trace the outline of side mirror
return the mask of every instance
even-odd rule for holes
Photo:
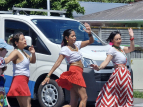
[[[25,36],[26,41],[27,45],[27,46],[31,46],[32,44],[32,38],[29,36]]]

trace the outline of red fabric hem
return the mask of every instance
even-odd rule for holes
[[[20,76],[14,76],[12,82],[11,86],[7,95],[9,97],[24,96],[31,96],[31,95],[28,85],[29,77],[22,75],[18,75]]]
[[[114,72],[111,75],[109,79],[102,88],[96,100],[96,102],[95,106],[98,107],[102,107],[100,106],[107,107],[105,106],[110,107],[126,107],[133,106],[133,90],[132,86],[131,75],[129,71],[126,67],[120,67],[116,68]]]
[[[61,87],[66,89],[69,90],[72,88],[72,84],[75,84],[81,86],[81,87],[85,87],[86,89],[86,85],[82,74],[83,73],[83,69],[77,66],[70,66],[69,71],[63,72],[60,77],[60,78],[55,81],[57,82],[60,87],[61,85]]]
[[[23,96],[27,97],[32,95],[31,94],[29,95],[7,95],[7,97],[13,97],[22,96],[25,97]]]

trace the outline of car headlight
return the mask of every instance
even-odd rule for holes
[[[87,68],[93,68],[89,66],[92,64],[97,64],[96,61],[92,61],[91,59],[86,58],[82,58],[82,62],[84,67]]]

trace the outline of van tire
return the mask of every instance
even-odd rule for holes
[[[46,83],[45,85],[41,85],[41,83],[38,89],[38,100],[41,106],[42,107],[49,107],[48,105],[49,103],[50,107],[60,107],[63,105],[64,101],[64,94],[62,88],[58,86],[57,82],[55,80],[51,79],[50,80],[48,84]],[[46,95],[47,98],[45,100],[45,97],[41,97]],[[45,88],[47,90],[45,93]],[[54,97],[53,99],[51,98]],[[52,104],[51,102],[52,99]],[[54,100],[55,99],[57,100]]]

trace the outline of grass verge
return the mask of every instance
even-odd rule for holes
[[[143,98],[143,92],[137,91],[133,91],[133,94],[134,98]]]

